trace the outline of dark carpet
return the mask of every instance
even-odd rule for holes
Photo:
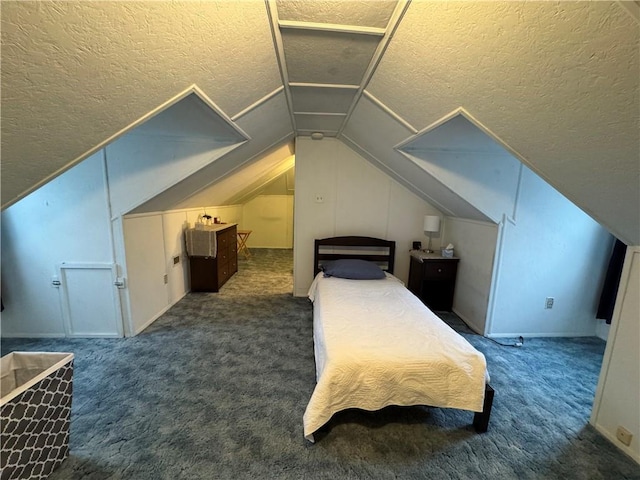
[[[71,432],[71,454],[50,479],[535,479],[640,479],[640,467],[609,443],[588,424],[605,344],[598,338],[526,339],[523,348],[505,347],[469,332],[454,314],[440,314],[486,356],[496,394],[489,432],[478,436],[471,427],[472,412],[420,407],[391,407],[378,412],[348,411],[335,415],[315,445],[303,440],[302,416],[315,382],[312,334],[312,308],[308,299],[292,297],[292,252],[288,250],[254,250],[252,259],[239,259],[239,272],[217,293],[189,294],[139,336],[122,339],[2,339],[2,355],[14,350],[70,351],[76,354]]]

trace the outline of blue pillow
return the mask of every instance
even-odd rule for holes
[[[379,279],[383,279],[386,277],[384,272],[379,266],[372,262],[358,259],[341,259],[326,263],[322,267],[325,277],[336,277],[348,279],[362,280]]]

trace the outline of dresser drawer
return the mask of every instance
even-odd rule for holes
[[[218,257],[217,255],[218,263],[219,265],[226,264],[229,262],[229,249],[227,248],[220,248],[220,246],[219,245],[218,252]]]
[[[228,277],[230,276],[230,272],[232,271],[232,265],[229,261],[222,262],[220,258],[218,258],[218,278],[222,281],[223,281]]]
[[[230,269],[230,265],[227,263],[223,263],[225,264],[218,264],[217,273],[219,285],[220,286],[230,277],[231,273]]]
[[[235,247],[236,241],[236,230],[235,225],[226,229],[222,230],[217,233],[217,237],[218,247],[223,249],[226,248]]]
[[[195,257],[193,256],[189,258],[190,268],[190,274],[191,282],[190,287],[192,292],[205,292],[216,291],[218,290],[216,274],[216,262],[214,257]]]
[[[423,265],[423,279],[427,280],[446,279],[452,279],[456,277],[457,267],[457,262],[451,261],[425,261]]]
[[[218,232],[217,237],[217,248],[218,252],[226,250],[229,244],[229,236],[227,231],[221,231],[223,232]]]

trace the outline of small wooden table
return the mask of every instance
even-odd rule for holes
[[[237,250],[238,254],[243,253],[247,259],[252,255],[249,249],[246,244],[247,239],[252,232],[252,230],[237,230]]]
[[[428,254],[421,252],[411,252],[408,289],[422,300],[433,311],[452,311],[453,301],[459,258],[455,257],[449,258],[443,257],[439,254]]]

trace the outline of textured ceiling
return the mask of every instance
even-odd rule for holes
[[[637,21],[615,2],[413,2],[368,87],[369,91],[389,108],[420,131],[461,105],[516,155],[557,189],[619,237],[636,244],[640,241],[640,47],[640,30]]]
[[[312,23],[320,23],[366,27],[386,28],[396,6],[396,1],[372,0],[347,0],[319,1],[309,2],[309,0],[276,0],[278,16],[281,20],[296,21]]]
[[[251,138],[247,143],[153,199],[148,208],[190,204],[190,199],[294,137],[319,132],[339,138],[390,175],[446,213],[478,219],[485,218],[474,207],[414,166],[393,147],[421,135],[462,107],[487,133],[625,242],[640,245],[640,126],[639,115],[640,41],[637,4],[632,2],[577,2],[286,1],[190,2],[0,2],[2,27],[2,203],[4,208],[111,140],[177,101],[194,85],[217,107],[224,120],[231,121]],[[466,138],[460,148],[474,148]]]
[[[232,116],[282,85],[264,3],[260,2],[64,2],[4,2],[0,3],[1,12],[2,64],[2,204],[6,205],[84,156],[91,149],[130,126],[194,84],[198,85],[227,115]]]

